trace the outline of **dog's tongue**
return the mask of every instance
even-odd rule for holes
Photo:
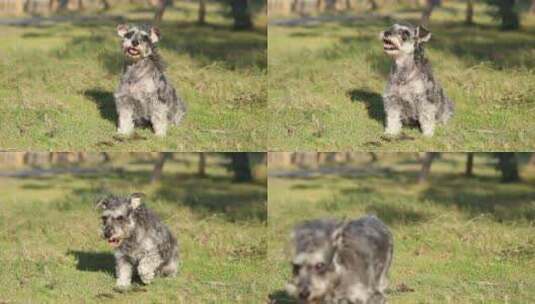
[[[113,247],[117,247],[119,244],[119,240],[114,238],[112,239],[108,239],[108,243]]]
[[[130,55],[137,55],[140,53],[134,48],[128,48],[127,51]]]

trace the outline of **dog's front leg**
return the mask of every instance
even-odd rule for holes
[[[116,258],[116,277],[117,275],[116,287],[121,290],[125,290],[128,289],[131,284],[133,266],[132,265],[125,257],[121,255],[117,255]]]
[[[142,258],[139,263],[138,268],[137,268],[139,276],[141,280],[144,284],[150,284],[154,278],[157,270],[163,261],[162,261],[161,257],[157,254],[153,254]]]
[[[395,97],[388,96],[383,97],[384,101],[384,105],[386,117],[386,122],[385,135],[398,135],[401,131],[402,126],[401,115],[401,106]]]
[[[132,101],[127,96],[115,95],[116,102],[116,106],[119,120],[118,123],[118,128],[117,132],[121,135],[131,135],[134,130],[134,123],[133,118],[134,106]]]

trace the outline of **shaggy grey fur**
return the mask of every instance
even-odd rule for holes
[[[122,135],[131,135],[135,125],[145,125],[150,123],[157,136],[165,136],[169,124],[178,126],[186,113],[186,108],[184,103],[177,95],[175,90],[164,75],[164,66],[156,49],[155,45],[160,39],[158,28],[145,26],[141,27],[136,26],[118,25],[117,32],[122,39],[122,47],[125,57],[125,62],[119,86],[114,95],[117,111],[119,117],[118,126],[118,133]]]
[[[99,201],[97,205],[102,211],[101,217],[102,221],[102,235],[115,250],[117,282],[116,287],[120,289],[126,289],[130,286],[134,269],[136,270],[143,284],[149,284],[156,275],[172,276],[176,274],[178,266],[178,244],[176,239],[158,217],[141,202],[142,194],[136,193],[127,198],[110,196]]]
[[[393,252],[393,238],[387,227],[376,216],[367,216],[359,219],[345,222],[332,219],[324,219],[307,221],[297,226],[292,233],[295,247],[295,252],[292,260],[293,268],[293,278],[286,288],[287,292],[298,299],[299,303],[332,304],[377,304],[386,303],[384,292],[387,286],[387,276],[391,263]]]
[[[386,135],[399,135],[402,125],[418,123],[424,135],[429,137],[433,135],[437,123],[446,123],[454,113],[454,103],[446,97],[441,86],[433,75],[430,63],[424,55],[423,43],[427,42],[431,37],[431,33],[423,27],[419,26],[393,24],[391,28],[380,34],[385,53],[395,59],[391,70],[388,83],[383,96],[384,106],[386,117]]]

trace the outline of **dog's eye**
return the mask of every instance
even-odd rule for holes
[[[127,32],[124,36],[125,38],[130,39],[132,37],[133,33],[134,32]]]
[[[119,221],[122,221],[126,218],[123,216],[118,216],[116,219]]]
[[[403,41],[405,41],[409,39],[410,35],[411,34],[407,31],[405,30],[401,32],[401,37]]]
[[[146,42],[149,42],[150,41],[150,37],[145,35],[143,37],[142,35],[142,40]]]
[[[324,271],[325,267],[325,264],[323,263],[317,263],[315,266],[315,270],[319,272],[320,272]]]
[[[300,269],[300,265],[296,264],[294,264],[292,265],[293,269],[292,267],[293,274],[294,276],[298,275]]]

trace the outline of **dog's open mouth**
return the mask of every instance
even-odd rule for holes
[[[113,246],[111,247],[116,247],[120,245],[121,241],[120,239],[116,238],[111,238],[107,240],[109,245]]]
[[[386,38],[384,38],[383,41],[383,47],[385,51],[394,51],[398,50],[398,47],[390,40]]]
[[[140,54],[139,50],[135,49],[137,48],[130,47],[128,48],[127,48],[126,52],[131,56],[139,56]]]

